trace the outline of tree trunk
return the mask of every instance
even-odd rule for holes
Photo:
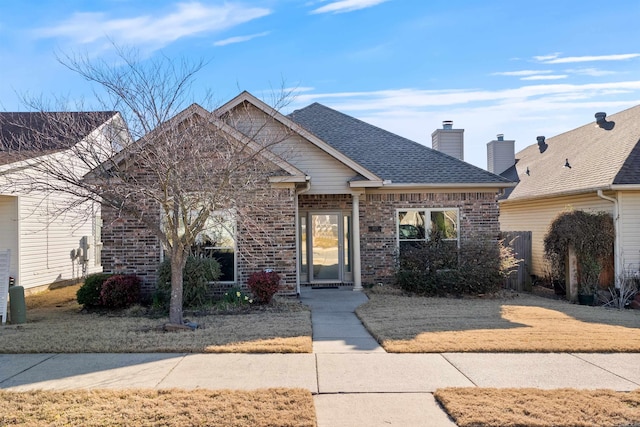
[[[183,252],[171,254],[171,292],[169,314],[169,322],[173,324],[183,324],[183,272],[186,262],[186,256]]]

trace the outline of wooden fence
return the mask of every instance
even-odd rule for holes
[[[502,232],[502,238],[505,244],[512,249],[516,258],[520,260],[517,270],[512,273],[505,281],[504,287],[511,290],[522,291],[528,289],[531,283],[532,236],[531,231],[511,231],[509,232]]]

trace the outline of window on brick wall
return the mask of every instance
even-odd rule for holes
[[[196,242],[192,249],[193,256],[212,258],[216,259],[219,263],[221,268],[221,276],[219,280],[223,282],[235,282],[236,276],[236,225],[232,215],[220,213],[214,213],[208,219],[205,228],[196,238]]]
[[[444,242],[450,242],[457,246],[459,242],[459,210],[456,208],[432,208],[428,209],[418,208],[410,209],[397,209],[397,226],[398,246],[401,252],[404,249],[417,246],[427,241],[432,230],[438,230],[441,234]]]

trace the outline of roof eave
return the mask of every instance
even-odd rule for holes
[[[620,191],[627,190],[627,191],[640,190],[640,184],[614,184],[609,187],[609,189],[614,190]]]
[[[352,188],[361,188],[382,187],[384,184],[382,180],[370,180],[368,181],[350,181],[349,183],[349,187]]]
[[[309,177],[305,175],[296,175],[294,176],[273,176],[269,177],[269,182],[272,183],[304,183],[308,181]]]
[[[540,194],[529,196],[517,197],[513,198],[510,196],[509,198],[500,200],[500,203],[510,203],[534,201],[546,199],[555,198],[566,197],[592,193],[602,189],[603,191],[610,190],[615,190],[617,186],[608,185],[603,186],[595,187],[574,190],[570,191],[566,191],[554,193]],[[640,184],[637,188],[640,189]]]
[[[515,187],[518,183],[385,183],[383,187],[388,188],[461,188],[492,188],[499,189]]]

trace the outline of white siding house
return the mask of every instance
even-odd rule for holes
[[[27,292],[44,289],[49,285],[76,281],[88,274],[102,271],[100,260],[100,204],[89,201],[78,203],[83,200],[64,192],[48,191],[42,186],[31,185],[35,182],[44,182],[49,178],[35,167],[38,161],[47,161],[55,158],[70,162],[68,167],[88,171],[87,166],[75,162],[71,147],[84,143],[94,143],[100,140],[99,135],[103,124],[111,120],[120,120],[118,114],[113,112],[98,113],[75,113],[74,122],[87,124],[86,130],[77,130],[69,133],[85,135],[80,141],[61,143],[45,125],[40,115],[53,113],[0,113],[0,250],[10,249],[11,253],[10,276],[14,278],[16,284],[24,287]],[[49,146],[44,146],[48,140],[55,141]]]

